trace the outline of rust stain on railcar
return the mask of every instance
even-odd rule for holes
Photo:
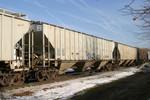
[[[24,24],[18,24],[18,26],[24,26]]]

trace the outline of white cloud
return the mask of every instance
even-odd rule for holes
[[[24,1],[35,5],[41,8],[48,8],[46,6],[40,3],[36,0],[24,0]]]
[[[57,22],[61,25],[59,26],[66,27],[67,27],[65,23],[61,20],[55,16],[47,10],[44,10],[46,14],[52,18]]]
[[[34,3],[36,5],[42,8],[48,8],[46,6],[40,3],[35,0]]]
[[[88,33],[86,34],[97,33],[96,31],[92,31],[81,27],[79,27],[72,25],[67,24],[66,26],[68,27],[65,27],[73,30],[80,31],[81,33],[83,32],[86,33],[84,32]]]
[[[47,10],[50,9],[46,6],[40,3],[36,0],[30,1],[32,0],[23,0],[29,3],[33,4],[41,8],[47,15],[53,19],[58,23],[61,25],[59,26],[66,27],[67,27],[62,20],[61,20],[55,16],[53,15],[55,14],[49,13],[51,12]],[[60,0],[62,1],[64,0]]]
[[[76,0],[67,0],[69,1],[74,5],[83,10],[85,10],[84,7],[76,2],[74,1]]]
[[[105,11],[105,13],[101,10],[97,8],[93,7],[92,7],[85,2],[84,0],[79,0],[82,2],[83,6],[85,6],[84,10],[88,9],[89,12],[90,10],[89,14],[92,14],[99,17],[96,18],[99,19],[103,21],[104,22],[100,25],[103,25],[104,29],[106,29],[110,31],[112,33],[118,38],[122,38],[125,42],[126,38],[125,40],[125,35],[123,33],[125,32],[122,32],[122,29],[120,25],[123,24],[128,24],[126,20],[126,22],[119,18],[115,19],[117,18],[114,18],[108,14],[107,15]],[[83,7],[82,8],[83,10]],[[118,20],[120,21],[117,21]]]
[[[108,16],[110,15],[107,15],[104,13],[99,9],[92,7],[85,2],[84,0],[80,0],[81,4],[78,3],[74,0],[69,0],[72,4],[76,6],[80,9],[93,16],[93,20],[95,18],[99,20],[99,22],[94,21],[84,17],[85,18],[83,18],[79,16],[71,14],[73,13],[64,12],[60,12],[68,16],[72,17],[76,19],[78,19],[87,23],[93,24],[98,26],[106,30],[107,31],[111,31],[109,32],[114,34],[114,36],[116,36],[119,40],[121,36],[122,37],[124,41],[125,39],[122,33],[124,32],[119,32],[118,30],[121,30],[121,28],[119,24],[113,19]],[[116,30],[117,28],[117,31]]]
[[[64,14],[68,16],[71,16],[72,17],[80,20],[85,22],[97,25],[103,28],[107,29],[104,25],[94,21],[84,18],[83,18],[79,16],[77,16],[67,12],[62,12],[60,13]]]
[[[57,2],[62,3],[66,3],[66,0],[56,0]]]

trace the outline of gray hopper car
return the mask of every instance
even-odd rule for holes
[[[49,24],[42,22],[31,21],[27,19],[21,18],[25,14],[16,13],[6,10],[0,9],[0,65],[0,85],[17,85],[23,83],[27,79],[31,77],[35,77],[39,81],[47,80],[53,78],[59,74],[64,74],[66,70],[71,68],[79,72],[85,71],[89,66],[93,71],[98,70],[112,70],[120,66],[126,66],[135,65],[137,62],[137,48],[122,44],[112,41],[101,38],[76,31],[61,27]]]

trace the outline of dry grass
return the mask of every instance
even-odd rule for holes
[[[87,91],[85,94],[76,96],[70,99],[73,100],[148,100],[146,99],[150,98],[150,73],[137,73],[137,74],[130,76],[129,77],[118,80],[104,85],[98,86]]]

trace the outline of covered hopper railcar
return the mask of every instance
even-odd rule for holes
[[[138,50],[138,55],[137,53],[138,57],[138,62],[139,64],[142,63],[146,63],[144,62],[148,61],[149,57],[149,50],[147,49],[141,48],[136,49]]]
[[[118,43],[118,50],[120,55],[118,59],[119,61],[119,66],[128,66],[135,65],[137,62],[137,51],[138,53],[137,48],[122,44]]]
[[[150,50],[148,50],[148,61],[150,61]]]
[[[0,85],[16,85],[21,84],[27,79],[33,77],[40,81],[46,80],[54,78],[59,74],[64,74],[67,69],[71,68],[79,72],[85,71],[89,66],[93,71],[98,70],[112,70],[120,66],[129,66],[134,64],[138,61],[137,56],[138,52],[136,48],[101,38],[83,33],[65,28],[49,24],[42,22],[31,21],[25,18],[21,18],[24,14],[17,13],[2,9],[0,9],[0,67]]]
[[[22,73],[22,70],[29,70],[28,66],[24,67],[22,67],[24,59],[23,53],[24,49],[23,42],[21,41],[24,41],[22,37],[29,31],[30,24],[30,20],[28,20],[20,17],[24,16],[26,15],[19,13],[15,13],[7,10],[1,9],[0,10],[0,83],[1,85],[5,85],[9,83],[11,84],[13,82],[17,82],[17,81],[20,76],[20,80],[25,80],[23,79],[22,78],[22,74],[19,73]],[[17,56],[19,55],[23,55],[21,57]]]
[[[42,40],[44,40],[48,42],[47,44],[49,44],[48,48],[47,48],[43,46],[45,45],[46,47],[45,42],[42,47],[42,44],[41,45],[41,50],[37,50],[40,51],[41,51],[41,55],[43,55],[44,58],[42,59],[49,59],[51,64],[55,64],[52,66],[56,66],[59,70],[59,74],[63,74],[67,69],[72,68],[77,71],[85,71],[87,67],[91,67],[93,69],[100,69],[109,62],[112,63],[114,59],[112,53],[114,50],[115,45],[113,41],[106,40],[104,39],[89,35],[79,32],[64,28],[48,24],[40,22],[35,22],[31,25],[31,29],[34,30],[34,35],[38,34],[41,35],[39,38],[42,38],[42,34],[44,35]],[[36,43],[38,42],[42,39],[34,38],[34,43]],[[44,61],[43,62],[44,67],[46,63],[47,66],[48,64],[48,62]],[[36,45],[35,45],[34,52],[37,52],[36,47]],[[44,47],[43,49],[44,52],[42,54],[42,48],[43,47]],[[43,42],[41,41],[40,43],[42,43]]]

